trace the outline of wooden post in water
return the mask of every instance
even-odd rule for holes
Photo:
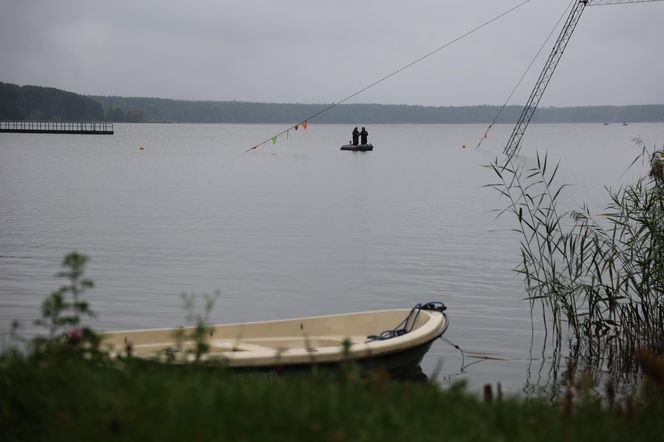
[[[485,383],[483,392],[484,394],[484,401],[488,403],[492,402],[493,400],[493,395],[492,388],[491,384],[486,384]]]

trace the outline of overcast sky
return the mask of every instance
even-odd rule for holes
[[[125,0],[0,0],[0,82],[50,86],[85,94],[158,97],[179,99],[317,103],[334,103],[517,4],[522,0],[240,0],[189,0],[180,2]],[[532,0],[518,10],[357,97],[350,102],[436,105],[502,104],[571,0]],[[664,104],[664,1],[657,2],[587,7],[542,101],[542,105]],[[523,105],[549,52],[551,42],[511,102]]]

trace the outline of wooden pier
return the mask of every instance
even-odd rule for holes
[[[114,134],[113,123],[105,122],[57,122],[35,121],[0,121],[0,133],[33,133],[56,134],[83,134],[106,135],[110,135]]]

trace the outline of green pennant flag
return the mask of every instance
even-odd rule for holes
[[[276,144],[277,140],[277,136],[273,136],[272,139],[271,138],[273,144]]]

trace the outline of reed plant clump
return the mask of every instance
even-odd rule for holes
[[[489,165],[499,180],[489,185],[507,199],[508,205],[498,214],[513,214],[516,218],[521,239],[520,247],[521,257],[517,270],[525,279],[528,300],[534,305],[539,301],[547,328],[553,332],[550,336],[558,347],[567,335],[573,354],[587,358],[591,362],[605,362],[624,373],[637,369],[635,354],[642,349],[658,354],[664,353],[664,176],[662,172],[664,152],[648,149],[642,140],[634,139],[641,152],[629,167],[640,162],[651,169],[633,183],[612,191],[608,188],[609,202],[603,214],[593,215],[587,205],[573,211],[560,211],[559,198],[566,185],[555,183],[560,162],[553,167],[546,156],[537,155],[535,167],[527,167],[512,157],[497,159]]]

